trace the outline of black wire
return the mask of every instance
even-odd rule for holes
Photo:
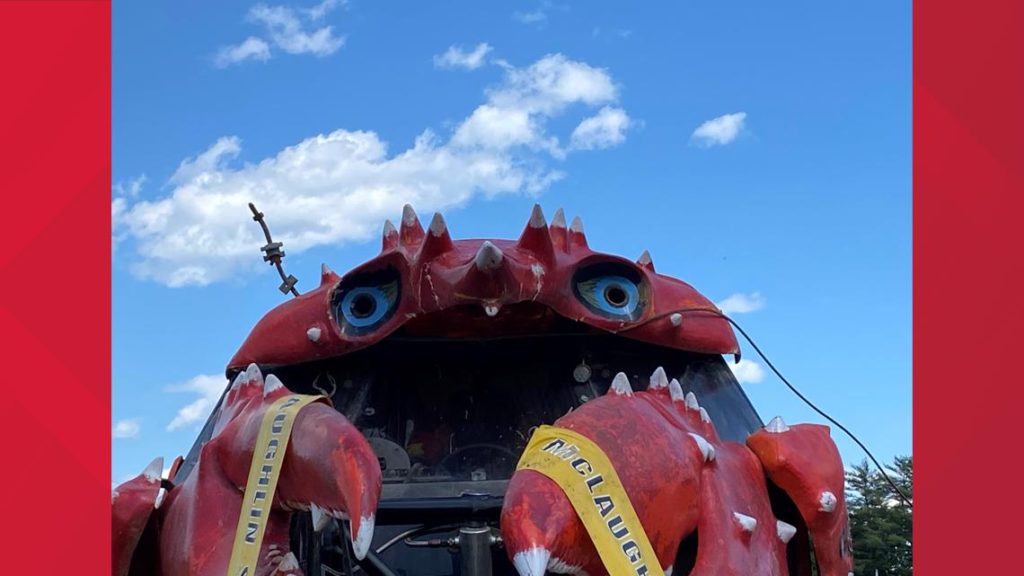
[[[795,395],[813,410],[842,431],[857,444],[874,464],[884,478],[902,501],[908,508],[912,509],[912,504],[910,500],[895,483],[869,449],[862,443],[860,439],[838,421],[818,407],[798,390],[775,366],[767,357],[757,344],[737,322],[719,310],[708,308],[684,308],[660,314],[641,323],[615,332],[617,333],[626,332],[640,327],[654,321],[677,313],[704,312],[723,318],[736,328],[772,371]]]

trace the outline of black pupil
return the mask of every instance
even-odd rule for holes
[[[613,306],[618,307],[624,307],[628,302],[629,297],[627,293],[620,285],[611,285],[605,288],[604,294],[606,301]]]
[[[377,306],[376,301],[370,294],[361,294],[352,299],[350,306],[350,310],[353,316],[357,318],[366,318],[372,315],[375,311]]]

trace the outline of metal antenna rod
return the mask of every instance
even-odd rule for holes
[[[286,275],[281,262],[286,253],[282,250],[283,243],[273,241],[268,227],[264,220],[264,214],[258,211],[254,204],[250,202],[248,205],[253,214],[253,220],[257,222],[261,227],[267,242],[260,250],[264,253],[263,260],[269,264],[275,266],[282,280],[279,290],[285,294],[291,293],[295,297],[299,297],[299,293],[295,288],[295,284],[299,281],[292,275]]]

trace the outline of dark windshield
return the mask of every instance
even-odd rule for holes
[[[637,391],[646,388],[648,377],[655,368],[663,365],[670,378],[678,378],[684,390],[694,391],[714,422],[722,439],[742,442],[761,422],[721,356],[686,353],[608,335],[562,335],[537,337],[461,340],[433,339],[387,340],[371,348],[339,359],[273,370],[295,392],[321,392],[332,396],[335,406],[366,435],[381,464],[385,486],[383,499],[458,496],[468,494],[501,495],[535,426],[551,422],[586,402],[605,393],[616,372],[626,372]]]

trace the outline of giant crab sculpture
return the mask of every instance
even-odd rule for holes
[[[466,524],[485,530],[509,559],[492,570],[534,576],[552,573],[596,576],[607,573],[584,526],[559,486],[541,473],[512,467],[535,427],[551,423],[585,436],[601,448],[614,465],[664,573],[706,575],[810,575],[813,549],[820,575],[844,576],[852,569],[841,460],[825,426],[787,425],[778,417],[764,427],[721,359],[740,352],[730,324],[713,304],[685,282],[657,273],[647,252],[636,262],[591,250],[578,217],[568,227],[561,209],[549,225],[537,206],[518,240],[453,240],[440,213],[424,231],[411,207],[406,206],[399,228],[385,222],[380,255],[340,276],[324,266],[319,287],[271,309],[257,324],[226,368],[231,383],[187,460],[177,460],[168,479],[159,478],[160,463],[114,490],[114,574],[225,575],[260,421],[276,397],[293,392],[325,395],[297,413],[256,568],[260,576],[307,573],[391,572],[383,558],[398,562],[397,541],[419,555],[432,545],[442,556],[459,547],[458,539],[415,540],[430,527],[381,534],[385,512],[403,527],[445,510],[441,532]],[[350,560],[333,565],[319,535],[333,529],[350,543],[332,549]],[[439,573],[421,554],[401,569],[408,574]],[[450,505],[472,499],[468,509]]]

